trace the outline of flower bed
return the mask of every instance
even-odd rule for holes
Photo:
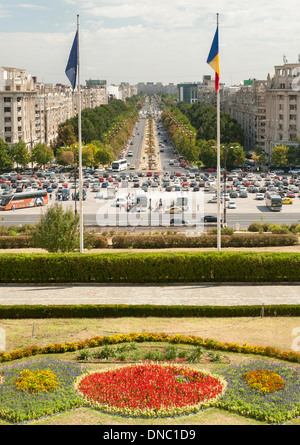
[[[268,370],[264,369],[246,372],[241,376],[243,380],[247,382],[249,388],[258,391],[263,394],[275,392],[279,390],[283,390],[285,386],[285,382],[280,375],[273,371]]]
[[[57,353],[62,353],[97,347],[99,346],[117,344],[127,342],[129,343],[134,342],[140,343],[147,342],[167,342],[171,344],[184,344],[194,346],[200,346],[206,349],[215,351],[232,352],[272,357],[282,360],[293,362],[300,363],[300,353],[292,351],[281,351],[272,347],[255,345],[222,342],[212,339],[195,336],[174,335],[170,335],[163,333],[133,333],[109,336],[97,336],[86,340],[61,344],[50,344],[44,347],[34,346],[29,347],[12,351],[8,353],[4,352],[0,352],[0,363],[14,360],[35,355]]]
[[[227,387],[226,392],[221,399],[217,402],[217,406],[234,412],[271,423],[279,423],[293,418],[300,415],[300,386],[299,382],[300,370],[289,365],[267,360],[258,360],[250,363],[237,366],[230,366],[224,371],[217,372],[224,377],[227,382]]]
[[[197,371],[189,367],[172,365],[162,365],[155,363],[126,366],[114,370],[93,372],[79,378],[76,386],[79,393],[83,395],[85,403],[109,413],[115,413],[133,416],[152,417],[160,417],[187,414],[198,411],[203,407],[211,406],[224,392],[226,385],[225,381],[218,377],[202,371]]]
[[[0,417],[10,421],[19,423],[60,412],[82,405],[83,402],[74,389],[73,384],[76,378],[83,372],[80,366],[76,364],[53,360],[43,359],[26,362],[8,367],[3,367],[1,371],[3,378],[3,382],[0,388]]]

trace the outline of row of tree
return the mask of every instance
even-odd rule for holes
[[[118,99],[114,100],[106,105],[101,105],[98,107],[83,110],[81,114],[82,128],[82,139],[86,145],[96,140],[103,142],[107,139],[108,133],[112,128],[118,125],[126,119],[130,113],[139,108],[141,100],[141,96],[137,95],[123,101]],[[75,116],[67,121],[59,127],[59,132],[56,147],[58,148],[66,144],[66,141],[61,131],[63,127],[68,126],[74,127],[73,128],[76,140],[78,141],[78,116]],[[71,145],[69,142],[67,145]]]
[[[112,162],[116,157],[133,132],[134,126],[138,118],[138,111],[140,107],[141,100],[141,96],[135,96],[124,102],[120,100],[115,100],[106,105],[102,105],[93,109],[87,109],[82,111],[82,162],[83,166],[106,165]],[[56,159],[57,163],[64,166],[78,164],[78,115],[59,126],[58,136],[55,142],[51,147],[43,143],[36,144],[29,150],[24,141],[11,145],[0,139],[0,171],[6,171],[10,170],[16,165],[18,167],[27,168],[30,164],[42,167]]]
[[[199,138],[199,128],[190,121],[188,113],[183,113],[182,109],[187,110],[186,104],[179,103],[177,107],[173,105],[165,107],[161,116],[164,125],[175,146],[179,152],[187,161],[200,167],[208,167],[217,168],[217,162],[216,121],[215,124],[215,131],[213,134],[215,138],[209,138],[210,132],[206,133],[207,139],[204,137]],[[226,122],[230,123],[232,131],[227,133],[226,137],[222,138],[222,143],[220,149],[221,165],[229,169],[232,169],[244,164],[246,159],[246,154],[240,141],[244,139],[238,128],[234,130],[236,123],[228,118],[228,115],[222,114],[222,125],[227,126]],[[231,136],[238,139],[229,139],[230,134]],[[168,98],[168,103],[171,104],[170,98]],[[230,142],[235,140],[238,142]]]
[[[217,111],[214,106],[198,103],[189,104],[181,102],[176,105],[182,113],[187,117],[191,124],[197,131],[197,140],[212,140],[217,139]],[[244,144],[244,133],[242,129],[235,119],[233,119],[228,113],[220,112],[220,124],[221,142],[224,144],[230,144],[233,140],[242,145]]]
[[[269,160],[267,155],[264,150],[260,147],[256,147],[252,155],[252,159],[256,165],[262,165],[269,164],[272,166],[280,166],[284,167],[294,165],[300,165],[300,139],[298,139],[298,146],[286,146],[282,144],[277,146],[272,150],[271,159]]]

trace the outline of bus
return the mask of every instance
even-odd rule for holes
[[[40,206],[48,204],[48,194],[46,190],[32,190],[34,191],[18,193],[14,193],[0,197],[0,210],[12,210],[16,209]]]
[[[121,171],[127,169],[128,165],[128,163],[126,159],[122,159],[112,162],[112,171],[119,172],[117,171]]]
[[[275,193],[267,192],[265,194],[265,202],[267,207],[272,211],[281,211],[282,209],[282,200],[281,196]]]

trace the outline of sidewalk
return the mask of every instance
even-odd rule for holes
[[[175,286],[162,285],[151,286],[145,285],[89,285],[85,286],[79,285],[5,285],[0,286],[0,305],[73,305],[86,304],[101,305],[108,304],[139,305],[164,305],[169,306],[173,305],[204,306],[208,305],[217,306],[260,305],[300,304],[300,284],[287,285],[235,284],[221,285],[200,283],[196,284],[174,285]]]

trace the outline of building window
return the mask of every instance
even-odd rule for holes
[[[4,112],[6,113],[10,113],[11,111],[11,107],[4,107]]]
[[[11,132],[11,127],[5,127],[5,132]]]
[[[9,97],[4,97],[4,102],[6,103],[10,103],[11,102],[11,98]]]
[[[11,122],[11,118],[9,117],[5,117],[5,123],[10,123]]]

